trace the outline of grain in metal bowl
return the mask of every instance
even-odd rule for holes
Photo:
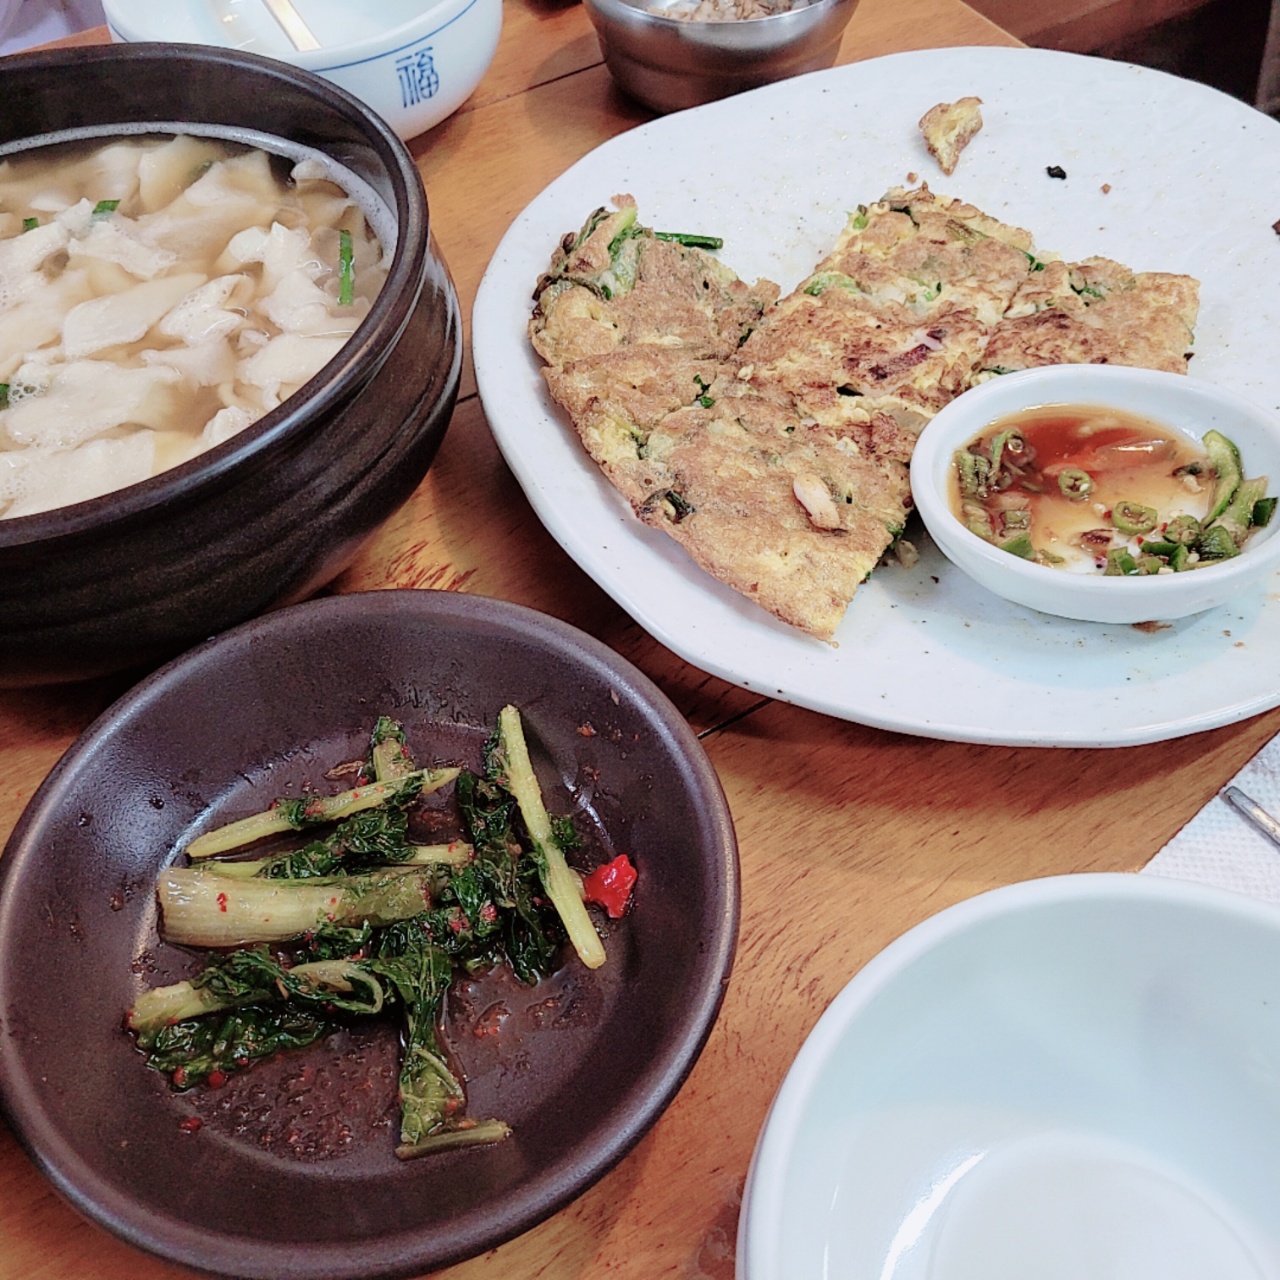
[[[844,30],[857,5],[857,0],[821,0],[763,17],[696,20],[689,16],[689,6],[683,2],[647,5],[637,0],[585,0],[586,10],[595,27],[607,66],[621,89],[656,111],[665,112],[691,107],[806,72],[827,68],[835,62]]]

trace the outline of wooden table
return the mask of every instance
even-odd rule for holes
[[[393,587],[440,588],[507,598],[570,621],[622,652],[657,682],[697,729],[726,789],[742,847],[743,913],[737,964],[721,1017],[697,1066],[672,1107],[628,1158],[569,1208],[507,1245],[441,1274],[452,1280],[592,1280],[604,1274],[636,1280],[730,1280],[743,1177],[769,1101],[807,1033],[841,985],[890,940],[942,907],[999,885],[1052,873],[1137,870],[1280,726],[1280,709],[1239,725],[1159,745],[1114,751],[1008,749],[930,741],[843,723],[735,688],[696,670],[653,641],[576,568],[540,526],[495,448],[468,370],[453,423],[435,466],[407,506],[387,523],[338,581],[338,590]],[[496,60],[470,103],[413,147],[429,196],[432,219],[468,315],[482,272],[508,223],[549,181],[600,142],[650,117],[614,90],[583,10],[561,0],[507,0],[503,38]],[[0,1280],[155,1279],[191,1274],[135,1251],[66,1208],[0,1125]],[[5,839],[41,779],[84,726],[125,688],[119,679],[83,686],[0,694],[0,839]],[[957,0],[863,0],[845,35],[840,61],[929,46],[1017,43]]]

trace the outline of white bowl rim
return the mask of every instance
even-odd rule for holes
[[[345,44],[325,46],[317,50],[285,50],[271,56],[311,71],[321,74],[391,57],[435,34],[486,0],[436,0],[411,20]],[[102,0],[109,27],[121,36],[125,43],[184,43],[154,36],[132,35],[129,31],[138,29],[134,23],[121,24],[117,8],[118,0]],[[420,29],[429,22],[439,22],[438,26],[424,32]],[[344,60],[337,62],[328,61],[336,55]],[[213,47],[232,49],[233,45],[218,45]],[[447,14],[447,21],[440,21]]]
[[[1200,572],[1210,572],[1221,593],[1238,580],[1253,578],[1280,564],[1280,516],[1259,536],[1255,536],[1239,556],[1188,575],[1164,574],[1136,578],[1070,573],[1010,555],[969,530],[955,516],[938,484],[944,458],[949,462],[954,446],[939,443],[952,433],[966,440],[980,432],[992,419],[982,411],[987,400],[1008,394],[1008,387],[1028,390],[1022,409],[1054,404],[1092,404],[1101,400],[1112,383],[1176,390],[1217,402],[1237,414],[1268,425],[1280,444],[1280,420],[1260,405],[1230,389],[1180,374],[1116,365],[1051,365],[1002,375],[963,393],[943,408],[922,430],[911,461],[911,484],[914,503],[940,550],[947,555],[946,540],[955,539],[968,553],[984,561],[1013,582],[1043,588],[1053,573],[1074,598],[1098,602],[1137,599],[1157,617],[1161,601],[1188,593]],[[1059,383],[1080,382],[1080,389],[1063,394],[1052,391]],[[1280,492],[1280,475],[1269,475],[1270,484]],[[962,433],[951,424],[966,421],[972,424]],[[1158,421],[1161,416],[1158,409],[1144,415]],[[1033,394],[1041,387],[1047,388],[1040,399]],[[937,530],[944,520],[947,526],[940,535]]]
[[[950,940],[988,922],[1046,906],[1089,902],[1163,904],[1196,908],[1280,932],[1280,910],[1274,905],[1232,890],[1157,875],[1122,872],[1087,872],[1042,877],[990,889],[946,908],[909,929],[871,958],[836,995],[806,1038],[771,1103],[754,1150],[743,1196],[737,1246],[739,1280],[754,1280],[746,1268],[749,1258],[757,1269],[778,1256],[782,1226],[779,1210],[784,1200],[787,1172],[799,1125],[816,1084],[851,1024],[889,985],[925,955]]]

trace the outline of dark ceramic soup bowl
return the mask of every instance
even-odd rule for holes
[[[364,321],[340,353],[299,391],[236,437],[168,472],[102,497],[43,513],[0,521],[0,687],[86,677],[159,660],[277,605],[304,599],[348,564],[361,543],[418,485],[435,455],[456,401],[461,363],[460,312],[447,268],[430,238],[426,198],[410,155],[388,126],[358,100],[320,78],[286,64],[236,51],[192,46],[130,44],[19,55],[5,60],[0,149],[75,136],[103,136],[154,125],[155,130],[257,135],[322,152],[359,178],[385,206],[397,230],[387,281]]]

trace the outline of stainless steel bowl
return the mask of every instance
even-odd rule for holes
[[[596,30],[605,61],[618,86],[654,110],[665,112],[691,107],[802,73],[829,67],[835,62],[844,29],[859,0],[821,0],[790,11],[760,18],[706,22],[671,17],[636,0],[583,0]]]

